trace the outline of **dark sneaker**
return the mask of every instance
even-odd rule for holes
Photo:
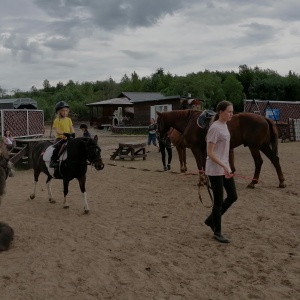
[[[212,218],[208,217],[204,222],[207,226],[211,228],[211,229],[214,233],[214,226],[213,228]]]
[[[229,239],[224,236],[220,233],[214,233],[214,239],[215,239],[220,242],[223,243],[228,243],[230,242]]]
[[[169,171],[171,168],[171,167],[168,163],[167,168]]]
[[[165,165],[164,170],[165,171],[169,170],[168,169]]]

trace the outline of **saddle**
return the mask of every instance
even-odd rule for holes
[[[201,114],[197,119],[197,123],[198,127],[202,128],[203,129],[208,129],[209,127],[210,122],[212,118],[213,117],[214,117],[216,113],[214,111],[210,110],[204,110]]]

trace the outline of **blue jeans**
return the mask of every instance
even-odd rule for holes
[[[157,144],[156,139],[157,141],[157,137],[156,133],[152,134],[149,133],[148,136],[148,145],[151,145],[151,141],[153,145],[156,146]]]

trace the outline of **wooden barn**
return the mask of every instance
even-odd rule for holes
[[[123,92],[116,98],[88,104],[87,105],[90,109],[90,125],[100,127],[107,124],[114,125],[137,126],[148,126],[151,117],[156,119],[156,111],[169,111],[178,109],[182,109],[182,107],[179,95],[173,96],[167,96],[167,97],[160,93],[132,92]]]

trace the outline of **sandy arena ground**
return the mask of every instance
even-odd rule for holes
[[[105,166],[103,172],[89,168],[87,185],[88,199],[91,211],[89,215],[83,215],[83,203],[77,181],[72,181],[68,197],[71,205],[67,210],[62,208],[63,197],[61,180],[54,180],[52,189],[57,204],[48,203],[45,181],[47,176],[41,175],[35,200],[28,200],[33,186],[33,170],[17,171],[15,178],[8,178],[6,192],[0,210],[0,220],[8,223],[15,229],[15,239],[9,251],[0,253],[0,300],[47,300],[146,299],[168,299],[172,300],[189,299],[228,299],[232,300],[253,299],[300,299],[300,181],[299,177],[300,165],[299,155],[300,143],[279,143],[279,154],[287,185],[286,189],[279,189],[277,176],[271,164],[265,157],[260,182],[254,190],[247,189],[248,179],[236,178],[239,199],[223,218],[223,231],[231,240],[230,244],[220,244],[213,239],[211,230],[202,223],[210,211],[210,202],[206,189],[200,190],[205,204],[199,203],[195,160],[188,149],[188,163],[189,173],[185,175],[180,174],[177,153],[173,150],[174,157],[171,171],[163,172],[159,153],[153,147],[146,160],[110,160],[110,156],[120,142],[146,141],[146,136],[115,136],[93,128],[92,132],[98,134]],[[236,165],[238,174],[251,178],[254,171],[254,165],[248,148],[239,147],[236,151]]]

